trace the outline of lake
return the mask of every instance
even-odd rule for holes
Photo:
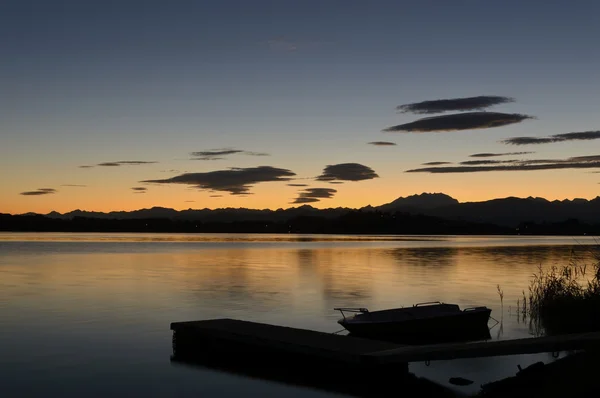
[[[5,397],[104,397],[109,396],[180,397],[205,396],[236,397],[249,395],[303,397],[334,396],[321,391],[243,377],[208,369],[191,368],[171,363],[171,322],[226,317],[332,332],[339,331],[337,306],[367,307],[374,310],[436,300],[467,306],[484,305],[492,308],[492,317],[501,322],[490,330],[493,339],[510,339],[530,336],[529,326],[518,314],[515,307],[537,266],[563,265],[574,259],[591,265],[595,239],[591,237],[460,236],[357,236],[301,235],[0,233],[0,387]],[[410,364],[410,371],[449,387],[448,377],[461,376],[476,381],[469,387],[451,387],[457,391],[474,392],[480,384],[516,374],[518,364],[524,367],[540,360],[547,362],[553,360],[551,353],[544,354]],[[502,306],[496,285],[504,291]]]

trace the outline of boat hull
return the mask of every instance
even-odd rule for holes
[[[430,343],[469,340],[487,339],[491,337],[487,326],[491,312],[490,308],[474,311],[463,311],[459,313],[419,319],[398,321],[374,321],[370,322],[362,321],[356,322],[351,318],[342,319],[337,322],[348,330],[352,336],[379,339],[409,344],[414,343]]]

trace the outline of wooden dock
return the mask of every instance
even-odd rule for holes
[[[220,355],[255,354],[285,354],[297,357],[310,357],[317,359],[356,364],[363,363],[366,354],[388,350],[400,347],[396,344],[302,329],[230,319],[215,319],[209,320],[171,323],[171,328],[174,332],[173,337],[173,346],[175,354],[195,353],[205,353],[209,351],[218,351]]]
[[[401,363],[440,360],[445,360],[529,354],[548,352],[557,353],[561,351],[594,350],[600,351],[600,332],[554,336],[537,337],[497,341],[443,344],[416,346],[405,346],[373,353],[367,354],[375,363],[390,363],[397,362]]]
[[[172,323],[173,337],[173,355],[170,360],[172,364],[214,370],[236,375],[291,385],[314,388],[325,391],[366,398],[387,397],[401,384],[404,390],[420,392],[419,396],[456,397],[455,393],[445,387],[409,373],[407,363],[378,363],[364,360],[367,354],[400,347],[396,344],[316,331],[229,319],[214,319],[212,320]]]
[[[408,371],[408,363],[413,362],[528,354],[550,352],[585,350],[600,350],[600,333],[590,333],[517,339],[513,340],[439,344],[431,345],[409,346],[367,339],[274,325],[230,319],[214,319],[210,320],[172,323],[173,337],[173,349],[176,356],[206,355],[229,356],[238,361],[247,360],[255,362],[258,354],[262,358],[268,355],[276,355],[276,361],[297,362],[303,361],[304,364],[327,363],[334,362],[338,364],[355,365],[377,368],[388,366]]]

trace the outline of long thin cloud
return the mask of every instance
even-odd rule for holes
[[[92,168],[97,166],[100,167],[117,167],[127,165],[137,165],[154,164],[159,162],[153,161],[135,161],[127,160],[125,161],[108,162],[104,162],[94,165],[83,165],[78,167],[81,168]]]
[[[442,161],[432,161],[430,162],[422,163],[422,165],[434,166],[439,165],[443,165],[452,164],[452,162]]]
[[[541,144],[581,140],[591,140],[600,139],[600,131],[587,131],[585,132],[577,132],[557,134],[546,137],[514,137],[501,141],[503,143],[513,145],[522,145]]]
[[[480,158],[496,157],[507,156],[513,156],[531,154],[536,153],[534,152],[529,151],[527,152],[515,152],[495,153],[477,153],[469,155],[469,157]]]
[[[222,160],[226,158],[217,156],[213,157],[209,156],[204,156],[202,157],[195,157],[191,159],[194,160],[201,160],[205,161],[218,160]]]
[[[343,164],[329,165],[325,167],[322,174],[315,179],[319,181],[357,181],[373,179],[379,177],[375,171],[369,167],[358,163],[341,163]]]
[[[489,160],[475,160],[465,161],[458,163],[461,165],[481,165],[500,164],[508,164],[520,162],[517,160],[491,160],[487,159]]]
[[[211,150],[207,151],[191,152],[190,155],[194,157],[215,156],[220,156],[234,154],[243,152],[242,150],[230,149],[224,149],[220,150]]]
[[[463,166],[445,167],[437,167],[421,168],[408,170],[405,172],[448,173],[465,173],[495,171],[530,171],[545,170],[568,169],[577,169],[600,168],[600,155],[589,155],[585,156],[572,157],[565,159],[537,159],[521,161],[517,160],[495,161],[491,160],[483,161],[470,161],[461,163]]]
[[[239,149],[231,148],[221,148],[217,149],[193,152],[189,153],[193,160],[219,160],[223,159],[227,156],[237,154],[241,154],[251,156],[269,156],[268,153],[261,152],[247,151]]]
[[[57,190],[52,188],[39,188],[38,190],[32,191],[21,192],[20,195],[27,196],[37,196],[53,194],[57,192]]]
[[[449,99],[430,100],[426,101],[401,105],[397,106],[397,110],[402,113],[428,114],[441,113],[449,111],[466,111],[483,110],[490,107],[501,104],[513,102],[516,101],[512,98],[503,96],[478,96],[474,97],[469,97]]]
[[[390,127],[381,131],[386,132],[412,132],[416,133],[429,132],[444,132],[490,128],[499,127],[521,122],[527,119],[532,119],[535,117],[521,114],[510,114],[494,112],[471,112],[467,113],[446,115],[424,118],[408,123]]]
[[[337,190],[330,188],[309,188],[300,192],[299,195],[292,203],[298,204],[299,203],[309,203],[316,202],[323,198],[332,198],[337,191]]]
[[[368,142],[369,145],[380,146],[396,146],[397,144],[393,142],[383,141],[376,141],[372,142]]]
[[[567,160],[569,161],[585,162],[596,161],[600,161],[600,155],[584,155],[586,156],[582,156],[572,157]]]
[[[227,192],[233,195],[241,195],[248,194],[251,187],[255,184],[265,182],[290,181],[296,174],[290,170],[268,166],[258,166],[260,167],[240,168],[233,168],[201,173],[187,173],[166,179],[148,180],[140,181],[144,183],[173,184],[183,184],[193,186],[199,189],[215,191]]]

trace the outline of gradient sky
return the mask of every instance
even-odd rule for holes
[[[559,134],[600,130],[598,99],[600,94],[599,1],[586,1],[316,1],[169,1],[5,0],[0,3],[0,212],[11,213],[83,210],[129,210],[159,206],[176,208],[235,207],[266,208],[290,207],[303,187],[290,187],[289,183],[309,184],[307,188],[337,189],[333,196],[310,204],[319,207],[380,205],[401,196],[441,191],[465,202],[510,196],[539,196],[553,199],[597,197],[600,167],[542,170],[451,173],[405,172],[433,161],[462,162],[474,153],[532,151],[536,153],[495,159],[565,159],[577,156],[599,155],[599,140],[577,140],[518,146],[499,142],[512,137],[546,137]],[[501,127],[443,132],[381,132],[386,128],[430,116],[396,112],[397,105],[432,100],[483,95],[508,96],[516,101],[492,107],[487,111],[526,114],[537,118]],[[292,171],[296,180],[253,183],[247,196],[199,189],[193,185],[145,183],[139,181],[168,179],[179,175],[267,165]],[[358,163],[373,169],[379,178],[333,184],[315,179],[327,165]],[[217,160],[191,160],[190,153],[224,148],[266,153],[270,156],[236,153]],[[79,166],[122,161],[140,161],[157,163],[84,168]],[[395,146],[368,145],[373,141],[394,141]]]

